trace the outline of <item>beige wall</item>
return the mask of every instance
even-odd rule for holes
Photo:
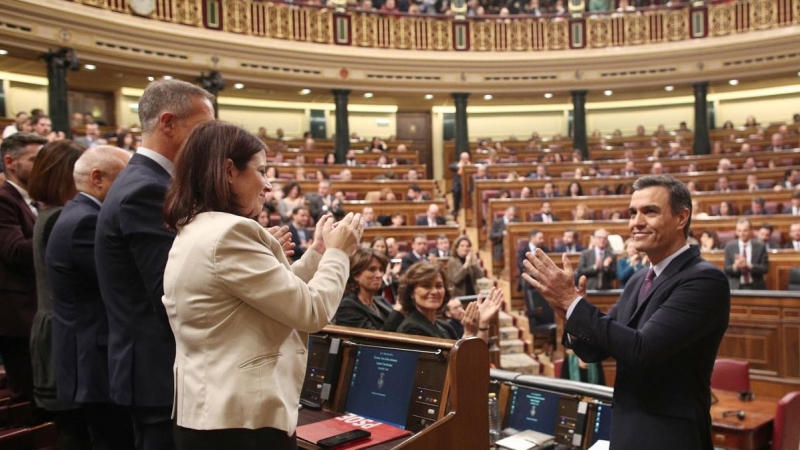
[[[556,133],[566,134],[567,129],[563,111],[545,111],[541,112],[529,111],[519,112],[479,113],[468,112],[468,132],[470,141],[475,141],[481,138],[502,140],[513,136],[520,140],[527,140],[535,130],[540,136],[549,137]]]
[[[686,121],[690,129],[693,128],[694,114],[692,102],[673,105],[637,106],[620,107],[609,109],[594,109],[587,105],[587,132],[590,136],[595,130],[599,130],[604,135],[612,134],[616,129],[620,129],[623,135],[634,135],[637,125],[643,125],[648,134],[654,132],[658,126],[663,124],[667,130],[677,130],[681,121]]]
[[[752,98],[731,99],[727,100],[721,99],[717,109],[716,124],[719,128],[728,120],[732,121],[735,126],[742,126],[750,115],[754,116],[759,123],[766,125],[772,122],[791,122],[793,114],[800,113],[800,92],[786,94]]]
[[[9,85],[9,90],[6,97],[6,109],[9,117],[13,117],[17,112],[24,111],[30,111],[35,108],[44,109],[47,113],[48,105],[48,99],[47,86],[43,85],[31,84],[11,81]]]
[[[349,111],[349,130],[351,134],[355,132],[361,137],[368,141],[375,136],[385,139],[396,134],[397,125],[396,120],[396,114],[387,112],[374,112],[352,111]],[[327,132],[329,137],[335,134],[336,126],[335,112],[331,110],[327,122]],[[383,123],[388,122],[388,125],[382,126],[378,124],[379,119]]]
[[[219,107],[219,119],[239,125],[249,130],[254,133],[262,126],[266,127],[269,135],[274,136],[277,128],[282,128],[286,136],[293,137],[301,137],[304,131],[309,130],[309,126],[304,109],[287,109],[256,107],[220,104]]]

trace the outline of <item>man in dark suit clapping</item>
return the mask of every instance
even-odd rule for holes
[[[11,398],[15,401],[31,400],[33,380],[29,347],[30,332],[37,305],[37,298],[33,254],[33,230],[38,211],[27,191],[27,183],[37,155],[43,144],[47,143],[47,139],[32,133],[17,133],[5,138],[0,149],[5,169],[6,180],[0,187],[0,351],[5,367]]]
[[[139,101],[139,117],[142,127],[143,141],[127,167],[121,172],[108,194],[98,218],[95,246],[98,279],[109,322],[109,351],[110,393],[114,403],[130,406],[139,450],[174,449],[171,414],[174,394],[172,369],[175,358],[175,342],[162,301],[164,269],[175,235],[165,227],[163,217],[163,199],[171,180],[173,164],[184,141],[196,125],[214,119],[213,96],[191,84],[176,80],[162,80],[150,83]]]
[[[83,404],[94,450],[121,450],[134,448],[133,430],[129,412],[125,407],[113,404],[109,392],[108,355],[108,320],[98,284],[94,255],[96,225],[101,206],[114,180],[131,158],[130,153],[117,147],[100,145],[87,150],[76,162],[74,172],[75,183],[78,193],[75,198],[67,203],[51,232],[46,251],[47,277],[50,284],[53,308],[52,328],[53,356],[59,400],[69,404]]]
[[[585,299],[586,278],[581,276],[578,289],[574,285],[572,267],[566,255],[562,256],[563,270],[558,268],[545,254],[538,251],[524,263],[531,276],[523,275],[545,298],[557,314],[565,318],[563,343],[582,360],[591,364],[613,356],[617,364],[614,394],[611,449],[686,450],[711,450],[710,379],[718,349],[728,324],[730,309],[730,292],[724,274],[712,264],[702,259],[698,247],[686,244],[691,218],[691,195],[683,183],[668,176],[645,176],[636,181],[630,203],[630,229],[636,250],[646,253],[652,264],[648,271],[642,270],[633,275],[617,303],[605,315]]]

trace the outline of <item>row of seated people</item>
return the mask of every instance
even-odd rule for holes
[[[477,180],[472,187],[472,192],[468,193],[474,200],[474,204],[468,201],[465,205],[468,220],[480,225],[488,221],[493,213],[489,207],[491,201],[503,195],[512,200],[518,199],[522,202],[529,202],[531,198],[547,199],[563,205],[583,202],[594,202],[595,199],[581,196],[597,197],[601,204],[615,202],[616,198],[607,198],[614,195],[621,196],[631,195],[634,178],[616,177],[606,178],[571,180],[534,180],[518,181],[496,180]],[[761,171],[757,174],[744,171],[735,171],[722,175],[712,172],[678,175],[674,177],[686,183],[693,196],[700,198],[711,198],[718,194],[732,198],[749,198],[755,193],[769,202],[778,199],[782,202],[789,201],[793,191],[797,189],[795,182],[798,178],[795,166],[785,168]],[[747,188],[740,190],[732,189],[732,183],[736,183],[735,188]],[[556,208],[558,216],[563,208]],[[717,203],[728,198],[716,199]],[[627,209],[625,205],[619,209]]]
[[[366,167],[362,166],[354,167],[342,167],[342,165],[320,167],[311,165],[283,163],[279,166],[273,165],[268,166],[266,176],[273,184],[290,181],[323,180],[342,181],[365,180],[395,180],[399,179],[414,182],[425,179],[425,165],[399,169],[392,167],[380,167],[376,166]]]

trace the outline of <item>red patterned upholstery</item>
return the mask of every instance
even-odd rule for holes
[[[725,359],[716,359],[711,379],[711,388],[737,392],[750,390],[749,363],[744,361]]]
[[[797,450],[800,446],[800,391],[795,391],[785,395],[778,403],[774,420],[772,450]]]

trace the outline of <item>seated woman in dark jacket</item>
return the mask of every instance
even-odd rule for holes
[[[345,294],[333,319],[333,323],[338,325],[385,331],[395,331],[405,318],[402,312],[399,302],[393,308],[380,294],[382,286],[382,278],[389,262],[384,254],[368,248],[359,248],[350,258],[350,275],[345,290]]]
[[[396,332],[416,335],[455,340],[459,338],[453,328],[445,321],[436,318],[450,298],[446,274],[443,268],[437,264],[424,261],[412,265],[401,278],[399,293],[399,302],[407,316]],[[462,321],[464,328],[464,338],[475,336],[481,337],[485,342],[488,338],[489,323],[502,304],[502,292],[494,287],[484,301],[481,297],[468,305]]]

